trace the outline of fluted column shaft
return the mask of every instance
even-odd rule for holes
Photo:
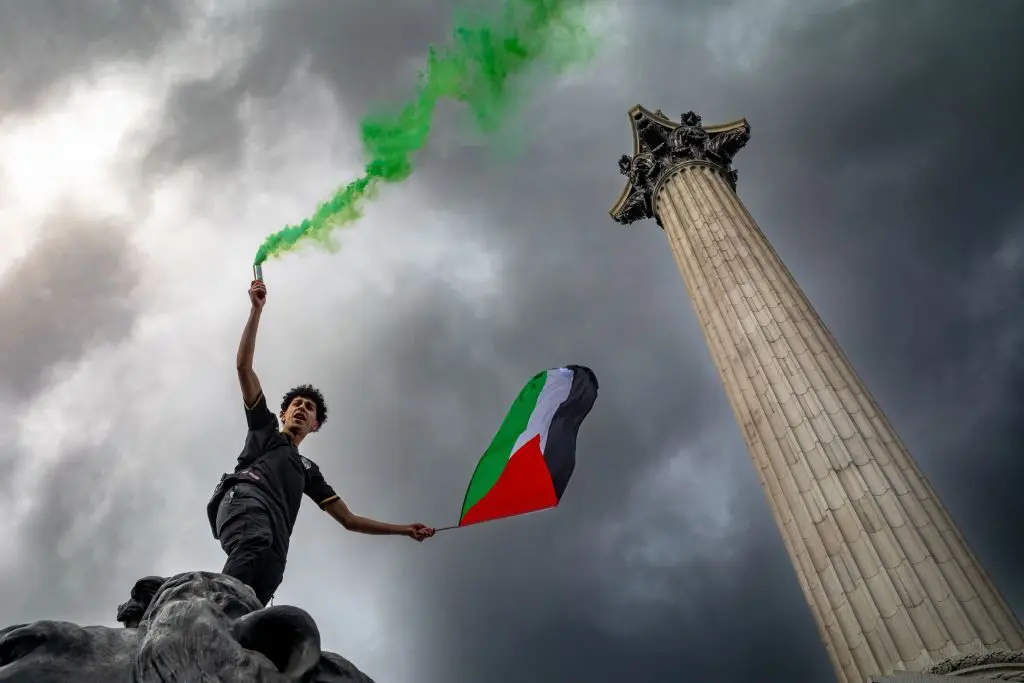
[[[666,171],[654,192],[654,206],[696,309],[711,352],[802,587],[841,683],[864,683],[870,676],[900,670],[921,671],[944,659],[962,654],[1024,648],[1024,630],[964,541],[954,523],[896,433],[717,165],[691,160]]]

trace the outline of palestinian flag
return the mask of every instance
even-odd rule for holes
[[[538,373],[528,382],[513,404],[496,435],[477,466],[467,490],[458,527],[555,507],[559,503],[574,469],[577,434],[582,422],[594,405],[598,388],[597,378],[589,368],[575,364]]]

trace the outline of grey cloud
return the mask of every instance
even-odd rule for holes
[[[53,619],[92,623],[112,623],[117,604],[125,599],[134,580],[145,574],[146,557],[124,557],[128,549],[140,545],[131,537],[137,523],[143,490],[132,486],[114,487],[113,466],[109,459],[114,447],[110,441],[65,450],[58,461],[46,467],[42,483],[32,501],[27,520],[18,528],[16,553],[11,571],[5,572],[0,588],[4,624],[41,619]]]
[[[434,654],[424,680],[553,680],[589,676],[601,679],[633,666],[642,680],[679,669],[712,672],[728,655],[707,658],[706,638],[724,638],[728,629],[744,643],[763,643],[767,653],[786,642],[760,620],[737,625],[733,597],[754,575],[785,576],[787,583],[770,586],[761,614],[804,619],[788,632],[814,638],[813,629],[736,430],[728,418],[728,408],[694,326],[685,322],[688,313],[684,290],[672,268],[644,267],[665,253],[652,239],[647,250],[567,249],[561,266],[511,258],[501,276],[509,282],[487,316],[476,316],[460,294],[430,282],[430,274],[404,272],[401,291],[393,298],[360,296],[360,304],[382,321],[359,326],[365,348],[344,354],[352,359],[319,380],[331,400],[345,406],[344,435],[325,432],[315,450],[328,454],[319,462],[358,510],[388,518],[420,511],[420,519],[439,524],[453,523],[472,467],[521,383],[537,370],[560,362],[584,362],[595,368],[601,381],[601,396],[582,430],[577,472],[561,507],[554,512],[446,534],[412,566],[395,568],[395,586],[416,585],[406,603]],[[635,478],[679,446],[693,446],[694,458],[710,460],[710,470],[736,472],[736,481],[697,481],[707,499],[729,498],[731,531],[724,539],[706,538],[702,509],[649,509],[626,499]],[[689,560],[650,567],[642,556],[622,556],[639,542],[682,546]],[[634,607],[617,599],[623,585],[639,580],[658,586],[659,600]],[[562,282],[565,263],[587,264],[577,275],[591,287],[578,289]],[[605,605],[614,619],[633,626],[628,635],[596,625],[609,619],[594,612]],[[821,670],[824,655],[811,651],[810,664],[795,663],[793,673]],[[352,304],[341,302],[323,313],[339,320]],[[651,292],[644,305],[629,305],[634,291]],[[625,273],[630,273],[628,292],[615,292]],[[750,548],[749,523],[762,540]],[[625,515],[632,525],[619,531],[614,525]],[[599,541],[611,538],[619,545],[609,550]],[[560,241],[537,238],[544,249]],[[350,468],[361,471],[357,481],[350,480]]]
[[[169,36],[173,36],[184,27],[192,2],[179,0],[35,0],[28,2],[6,0],[0,4],[0,59],[4,64],[0,79],[0,111],[13,112],[30,110],[42,104],[55,88],[66,86],[75,79],[88,76],[94,68],[110,62],[130,62],[150,58]]]
[[[39,240],[27,255],[5,272],[0,284],[0,394],[25,401],[40,390],[62,364],[73,363],[96,344],[116,342],[127,334],[137,312],[134,294],[139,274],[127,231],[113,221],[77,214],[71,211],[41,226]]]
[[[71,211],[40,226],[40,236],[27,255],[7,270],[0,282],[0,405],[5,406],[5,434],[16,435],[17,419],[43,390],[98,345],[116,343],[128,334],[139,310],[133,297],[139,274],[127,231],[114,222],[81,215]],[[26,450],[12,436],[0,454],[0,492],[16,501],[22,493],[15,484],[30,463]],[[30,581],[40,569],[32,567],[33,553],[19,551],[19,559],[30,561],[17,581],[4,581],[4,587],[20,586],[17,595],[45,596],[52,587]],[[60,511],[59,503],[68,499],[67,492],[54,492],[55,499],[44,498],[41,514],[49,516]],[[52,554],[54,536],[31,536]],[[53,571],[67,565],[46,559]],[[81,511],[65,510],[68,523]],[[50,528],[44,522],[39,534]],[[84,592],[75,599],[88,600]],[[18,603],[38,607],[38,602]],[[99,395],[86,399],[97,400]]]
[[[1022,229],[1013,190],[1021,185],[1015,94],[1022,76],[1013,28],[1023,20],[1020,3],[993,1],[977,7],[951,1],[902,5],[871,0],[800,15],[777,30],[753,65],[725,63],[703,31],[718,6],[639,3],[627,9],[632,83],[598,81],[539,93],[517,127],[534,132],[519,157],[498,164],[479,150],[448,144],[424,153],[414,182],[479,219],[472,227],[450,227],[445,239],[467,230],[499,253],[502,290],[484,316],[465,295],[423,269],[404,272],[398,293],[361,292],[350,299],[327,296],[317,315],[342,321],[360,337],[341,354],[324,347],[321,383],[333,405],[344,406],[309,451],[358,511],[385,517],[422,513],[423,521],[452,521],[472,466],[521,382],[543,367],[568,361],[589,364],[602,380],[601,397],[581,432],[578,470],[560,510],[443,535],[409,554],[380,550],[338,559],[380,567],[380,557],[397,560],[386,569],[427,652],[419,680],[444,682],[707,679],[830,680],[830,669],[663,238],[655,225],[617,226],[606,213],[622,186],[614,160],[629,149],[628,107],[637,102],[673,113],[695,108],[708,122],[748,117],[754,138],[737,160],[741,194],[912,448],[994,576],[1021,612],[1024,598],[1016,570],[1024,558],[1012,539],[1024,521],[1014,486],[1020,479],[1022,376],[1018,358],[992,351],[1019,337],[1019,321],[1006,315],[1020,296],[1019,266],[1006,266],[998,279],[982,278],[989,254]],[[383,30],[394,10],[365,3],[352,17],[340,6],[329,16],[302,4],[293,16],[268,14],[242,77],[192,85],[177,95],[155,154],[158,169],[193,163],[230,176],[239,150],[238,99],[252,92],[272,116],[301,118],[274,97],[303,58],[332,85],[347,112],[403,91],[424,43],[443,34],[447,11],[409,10],[408,27],[425,20],[423,36]],[[674,506],[638,504],[632,493],[645,475],[681,448],[691,454],[704,495]],[[725,529],[710,535],[704,507],[708,500],[723,501]],[[292,564],[325,550],[299,529]],[[638,581],[656,586],[655,595],[628,600],[622,585]],[[969,293],[998,292],[1003,304],[982,310]],[[441,122],[438,135],[457,140],[459,127]],[[411,222],[391,228],[394,240],[418,228]],[[661,553],[647,558],[635,548],[648,542]]]
[[[593,593],[573,589],[572,577],[566,576],[553,586],[550,572],[556,563],[535,559],[515,563],[520,577],[507,584],[509,571],[497,576],[473,573],[469,578],[452,576],[439,591],[449,601],[436,606],[449,614],[442,638],[449,654],[431,674],[431,680],[478,680],[483,678],[514,681],[537,680],[574,680],[586,674],[597,680],[649,680],[682,675],[698,680],[749,680],[753,678],[813,680],[827,680],[828,673],[818,652],[802,652],[787,643],[813,643],[817,636],[806,615],[793,572],[775,544],[771,522],[757,524],[757,534],[745,539],[731,569],[712,562],[682,564],[664,570],[676,593],[690,598],[645,606],[647,621],[610,629],[585,616]],[[686,530],[680,529],[679,541],[685,544]]]
[[[440,292],[412,316],[390,307],[396,327],[384,342],[401,378],[390,386],[416,406],[421,373],[444,379],[458,374],[459,360],[473,357],[467,340],[485,340],[500,363],[527,375],[535,366],[571,355],[591,363],[604,379],[601,403],[584,427],[580,468],[564,507],[547,518],[470,532],[423,583],[436,597],[422,599],[424,614],[446,613],[435,680],[560,680],[576,678],[655,680],[685,672],[726,681],[768,675],[774,680],[822,680],[831,676],[825,656],[752,473],[736,476],[735,534],[695,562],[665,568],[662,576],[674,579],[675,593],[628,637],[610,637],[580,613],[608,584],[591,583],[593,549],[571,547],[592,527],[619,516],[627,483],[673,439],[716,440],[722,445],[704,456],[745,458],[728,409],[716,380],[701,369],[710,363],[661,235],[653,225],[617,227],[605,213],[622,185],[613,163],[630,142],[625,110],[635,101],[674,112],[695,108],[710,122],[746,116],[753,124],[754,139],[738,160],[741,195],[792,268],[900,430],[1000,585],[1021,611],[1020,551],[1011,539],[1023,518],[1010,489],[1021,465],[1012,455],[1019,444],[1020,367],[1018,361],[990,353],[995,339],[1016,338],[1019,321],[1005,315],[1008,303],[983,316],[962,295],[977,285],[975,268],[1020,226],[1015,189],[1023,179],[1013,160],[1023,147],[1012,96],[1022,75],[1013,27],[1020,24],[1019,4],[994,2],[981,11],[946,2],[908,7],[865,1],[784,26],[754,70],[712,66],[698,24],[690,23],[680,40],[668,10],[645,4],[632,20],[648,38],[631,69],[641,77],[633,86],[542,94],[545,106],[522,124],[544,141],[525,150],[516,164],[496,165],[475,149],[423,155],[419,178],[428,187],[487,216],[473,229],[501,251],[508,284],[492,316],[460,320],[437,342],[459,298]],[[700,539],[682,516],[667,514],[647,522],[683,546]],[[383,453],[404,452],[402,429],[377,437]],[[1019,271],[1006,275],[1005,301],[1019,301]],[[490,391],[507,396],[515,383],[510,377]],[[466,403],[497,414],[498,400]],[[458,386],[477,387],[487,379],[463,376]],[[405,448],[429,438],[425,427]],[[550,111],[587,112],[561,119]],[[638,568],[619,563],[623,579]]]
[[[429,43],[444,40],[455,0],[400,0],[385,7],[368,0],[335,5],[317,0],[301,0],[271,5],[259,11],[257,20],[249,15],[230,25],[233,34],[247,37],[251,51],[241,69],[183,83],[172,92],[166,117],[147,133],[153,143],[144,165],[152,173],[170,172],[183,163],[199,163],[211,170],[230,169],[239,159],[246,132],[242,116],[244,107],[254,107],[266,115],[277,115],[284,126],[296,113],[283,94],[293,78],[304,73],[324,79],[337,91],[340,105],[356,112],[370,100],[387,99],[402,91],[398,88],[412,84],[419,59]]]
[[[0,487],[7,502],[20,500],[24,492],[15,488],[26,469],[43,467],[16,440],[17,421],[25,408],[54,380],[96,346],[119,341],[128,334],[138,311],[133,297],[139,274],[127,231],[118,222],[75,207],[60,206],[60,211],[33,229],[39,237],[26,256],[7,267],[0,279],[0,404],[4,409],[5,446],[0,453]],[[111,492],[103,489],[109,466],[104,457],[107,444],[94,451],[87,447],[61,451],[23,525],[5,532],[15,544],[16,555],[6,558],[0,598],[5,621],[46,617],[93,620],[96,598],[115,604],[121,585],[93,586],[92,577],[115,574],[110,562],[125,548],[124,533],[132,517],[124,506],[132,491]],[[107,63],[146,59],[183,24],[187,3],[157,0],[114,2],[42,0],[28,3],[0,2],[0,113],[25,114],[60,96],[62,90]],[[108,492],[113,506],[95,522],[98,528],[81,527]],[[74,535],[89,532],[88,543]]]
[[[1013,28],[1021,23],[1020,4],[997,1],[969,11],[954,3],[911,3],[904,6],[875,2],[838,14],[780,44],[764,68],[793,77],[777,86],[753,78],[735,83],[736,95],[775,104],[766,121],[780,121],[780,136],[766,136],[764,153],[749,154],[750,167],[741,193],[796,270],[861,373],[889,411],[974,546],[1020,612],[1022,591],[1017,570],[1024,558],[1010,534],[1023,520],[1006,485],[1024,474],[1010,454],[1020,445],[1021,367],[1018,356],[999,351],[1024,332],[1018,316],[1007,314],[1022,301],[1020,266],[995,258],[1001,247],[1021,240],[1019,188],[1024,182],[1024,171],[1014,160],[1024,148],[1024,134],[1015,122],[1024,57]],[[797,101],[800,108],[783,116],[777,104]],[[814,198],[805,212],[791,209],[806,198]]]

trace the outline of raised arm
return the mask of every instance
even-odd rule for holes
[[[253,369],[253,361],[255,346],[255,342],[261,315],[266,299],[266,289],[264,283],[254,279],[248,292],[251,304],[251,310],[240,340],[236,358],[236,366],[243,399],[247,408],[251,408],[260,397],[262,390],[259,380]]]

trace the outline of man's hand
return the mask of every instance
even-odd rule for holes
[[[256,311],[261,311],[266,301],[266,287],[264,283],[258,280],[253,280],[248,292],[252,307]]]
[[[435,529],[419,523],[407,525],[403,531],[403,534],[419,542],[434,535]]]

